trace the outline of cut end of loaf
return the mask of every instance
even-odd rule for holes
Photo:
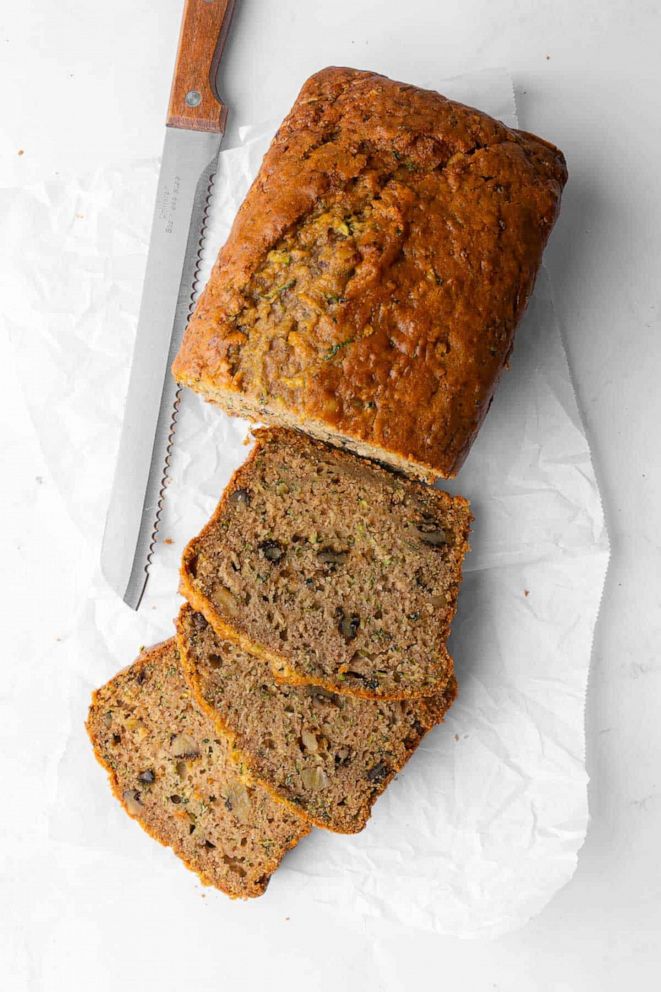
[[[454,478],[462,463],[463,459],[445,471],[429,463],[421,461],[411,455],[386,448],[350,434],[335,430],[332,425],[321,420],[301,415],[281,405],[255,402],[250,396],[235,390],[200,383],[190,379],[183,372],[177,382],[196,391],[206,401],[218,407],[231,416],[245,418],[253,423],[299,431],[316,439],[352,453],[411,477],[432,484],[438,480]]]

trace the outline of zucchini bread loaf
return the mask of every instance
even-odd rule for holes
[[[559,204],[567,173],[563,156],[553,145],[435,93],[350,68],[328,68],[309,78],[277,134],[237,217],[191,320],[173,370],[175,377],[230,413],[273,424],[294,426],[429,480],[455,475],[479,428],[512,347],[515,328],[524,311]]]
[[[137,661],[95,692],[86,725],[98,759],[108,772],[112,789],[128,813],[153,837],[168,847],[207,884],[213,885],[234,897],[261,896],[285,852],[309,832],[309,824],[274,801],[262,787],[242,778],[230,754],[231,748],[225,736],[217,734],[212,721],[194,704],[182,672],[175,643],[174,638],[142,653]]]
[[[277,679],[288,683],[313,684],[340,693],[370,698],[401,699],[442,693],[454,670],[445,646],[456,607],[471,518],[469,503],[302,434],[282,429],[257,430],[255,448],[230,481],[211,520],[183,552],[180,591],[221,636],[268,660]]]
[[[441,721],[456,695],[456,682],[452,677],[442,695],[415,700],[391,701],[369,701],[336,694],[315,686],[282,685],[275,681],[266,662],[219,638],[203,616],[187,605],[182,608],[177,624],[178,645],[185,674],[199,704],[204,707],[220,733],[230,734],[236,756],[272,794],[318,826],[338,832],[353,833],[364,828],[372,806],[395,774],[404,766],[426,732]]]

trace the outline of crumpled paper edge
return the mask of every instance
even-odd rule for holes
[[[565,352],[565,361],[566,359],[566,350]],[[593,637],[594,635],[594,626],[593,628]],[[602,592],[603,590],[603,582],[602,584]],[[567,364],[567,368],[569,368],[568,363]],[[597,490],[598,492],[598,488],[597,486]],[[602,507],[602,511],[603,513],[603,509]],[[444,932],[448,932],[450,931],[446,931]],[[549,900],[544,900],[547,901]],[[517,924],[520,925],[522,924]]]

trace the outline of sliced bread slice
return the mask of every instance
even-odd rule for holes
[[[294,684],[314,684],[335,692],[368,698],[401,699],[442,693],[454,668],[445,646],[456,607],[471,518],[468,501],[396,474],[380,466],[296,432],[272,429],[255,431],[256,445],[246,462],[235,472],[210,522],[186,548],[182,560],[181,591],[195,609],[204,614],[219,634],[270,661],[277,679]]]
[[[232,759],[228,740],[216,732],[212,722],[194,703],[183,675],[174,638],[142,653],[136,662],[94,693],[86,726],[97,758],[107,771],[113,791],[124,807],[154,839],[167,846],[206,884],[215,886],[231,896],[244,898],[261,895],[286,851],[310,831],[306,821],[274,801],[264,789],[245,777]]]
[[[364,828],[372,806],[398,770],[404,766],[426,732],[442,719],[456,695],[456,682],[452,676],[443,695],[414,700],[390,701],[371,701],[339,695],[317,687],[279,684],[273,677],[268,664],[230,642],[221,640],[202,616],[187,605],[182,608],[177,623],[178,644],[184,671],[199,704],[204,707],[220,733],[230,734],[237,759],[276,797],[320,827],[349,834]]]

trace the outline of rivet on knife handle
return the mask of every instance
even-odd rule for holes
[[[106,579],[128,605],[137,610],[144,593],[166,493],[169,462],[175,426],[178,389],[169,369],[179,348],[196,294],[200,253],[212,180],[216,172],[226,114],[213,86],[233,5],[232,0],[190,0],[186,3],[159,176],[143,290],[115,472],[101,551],[101,568]]]
[[[212,132],[222,132],[225,126],[226,108],[215,89],[215,76],[226,38],[234,5],[234,0],[185,0],[184,10],[168,111],[167,126]]]

